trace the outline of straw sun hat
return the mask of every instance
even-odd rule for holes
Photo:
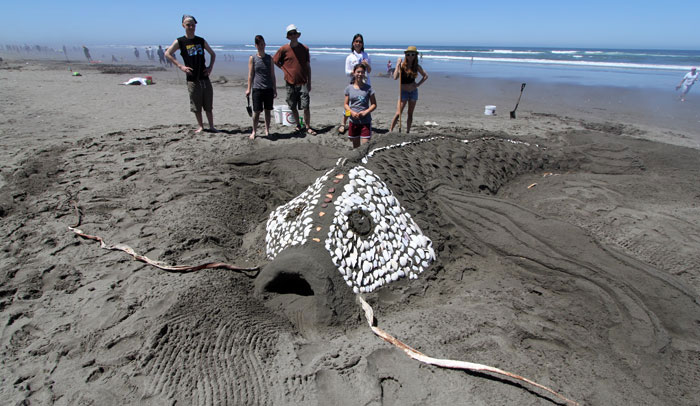
[[[410,46],[404,51],[404,53],[415,52],[413,53],[418,53],[417,47],[415,46]]]

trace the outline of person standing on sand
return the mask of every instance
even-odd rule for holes
[[[350,112],[350,122],[348,130],[348,137],[352,142],[354,148],[358,148],[360,145],[368,143],[371,138],[371,112],[375,110],[377,106],[375,92],[366,81],[366,73],[367,65],[359,63],[353,67],[351,84],[346,87],[344,105],[345,111]]]
[[[365,66],[366,74],[365,76],[367,85],[370,85],[369,73],[371,72],[371,62],[369,56],[364,50],[364,43],[363,36],[358,33],[353,38],[351,45],[351,52],[346,59],[345,66],[345,72],[352,84],[354,79],[354,75],[353,71],[355,66],[358,64],[362,64]],[[344,134],[346,127],[348,116],[343,115],[341,124],[338,129],[339,134]]]
[[[84,45],[82,46],[83,50],[85,56],[88,61],[88,62],[92,62],[92,60],[89,49]]]
[[[698,76],[699,76],[695,67],[692,67],[690,72],[686,73],[686,74],[682,79],[680,83],[676,87],[676,91],[682,87],[682,91],[681,94],[680,99],[683,103],[685,101],[685,97],[693,85],[694,83],[698,81]]]
[[[286,101],[292,112],[296,125],[296,129],[299,133],[304,130],[299,121],[299,116],[298,109],[304,110],[304,120],[307,134],[312,135],[318,134],[311,128],[310,121],[310,98],[309,94],[311,90],[311,72],[309,48],[297,40],[301,34],[293,23],[286,28],[286,38],[291,42],[280,47],[273,58],[274,64],[284,71],[284,78],[286,83],[287,97]]]
[[[209,76],[213,68],[216,57],[215,53],[204,39],[195,35],[197,20],[192,16],[183,14],[182,25],[185,30],[185,35],[176,39],[167,50],[165,57],[186,74],[188,90],[190,99],[190,109],[195,115],[198,125],[196,133],[203,131],[202,108],[206,113],[209,125],[209,131],[216,132],[213,119],[213,91]],[[179,64],[173,53],[179,49],[185,65]],[[210,64],[207,68],[204,53],[205,49],[210,55]]]
[[[262,35],[256,35],[255,40],[255,45],[257,49],[257,53],[249,57],[249,62],[248,83],[246,91],[246,97],[249,97],[252,89],[253,106],[253,125],[250,140],[255,139],[260,113],[264,107],[265,113],[265,135],[269,136],[271,113],[273,106],[273,99],[277,97],[275,72],[271,56],[265,53],[266,44]]]
[[[157,53],[159,58],[159,64],[164,65],[166,64],[165,57],[165,53],[160,44],[158,47]]]
[[[135,46],[134,50],[134,54],[137,60],[139,60],[140,54],[137,48]]]
[[[408,103],[408,110],[407,117],[406,132],[410,133],[413,116],[413,112],[418,98],[418,87],[424,83],[429,77],[418,63],[417,55],[418,53],[416,46],[409,46],[405,52],[405,60],[399,58],[396,64],[396,68],[393,76],[394,80],[401,78],[401,88],[400,97],[396,113],[392,120],[390,130],[392,132],[406,104]],[[422,77],[418,83],[414,82],[419,72]]]

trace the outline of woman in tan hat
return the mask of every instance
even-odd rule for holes
[[[409,134],[412,122],[413,113],[418,97],[418,87],[424,83],[429,77],[418,63],[418,52],[416,46],[409,46],[405,52],[405,60],[398,59],[396,65],[397,67],[394,72],[393,79],[401,79],[401,91],[396,113],[392,120],[390,131],[393,131],[395,126],[398,121],[405,106],[408,102],[408,108],[406,128],[406,132]],[[416,83],[416,79],[419,73],[422,79]]]

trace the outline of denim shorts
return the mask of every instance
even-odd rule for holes
[[[417,101],[418,99],[418,90],[417,88],[412,91],[401,91],[401,100],[404,101],[408,100],[413,101]]]

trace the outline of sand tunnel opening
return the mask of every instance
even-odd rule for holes
[[[264,290],[266,292],[281,294],[294,294],[302,296],[313,296],[314,292],[310,285],[299,273],[280,272],[270,281],[265,285]]]

